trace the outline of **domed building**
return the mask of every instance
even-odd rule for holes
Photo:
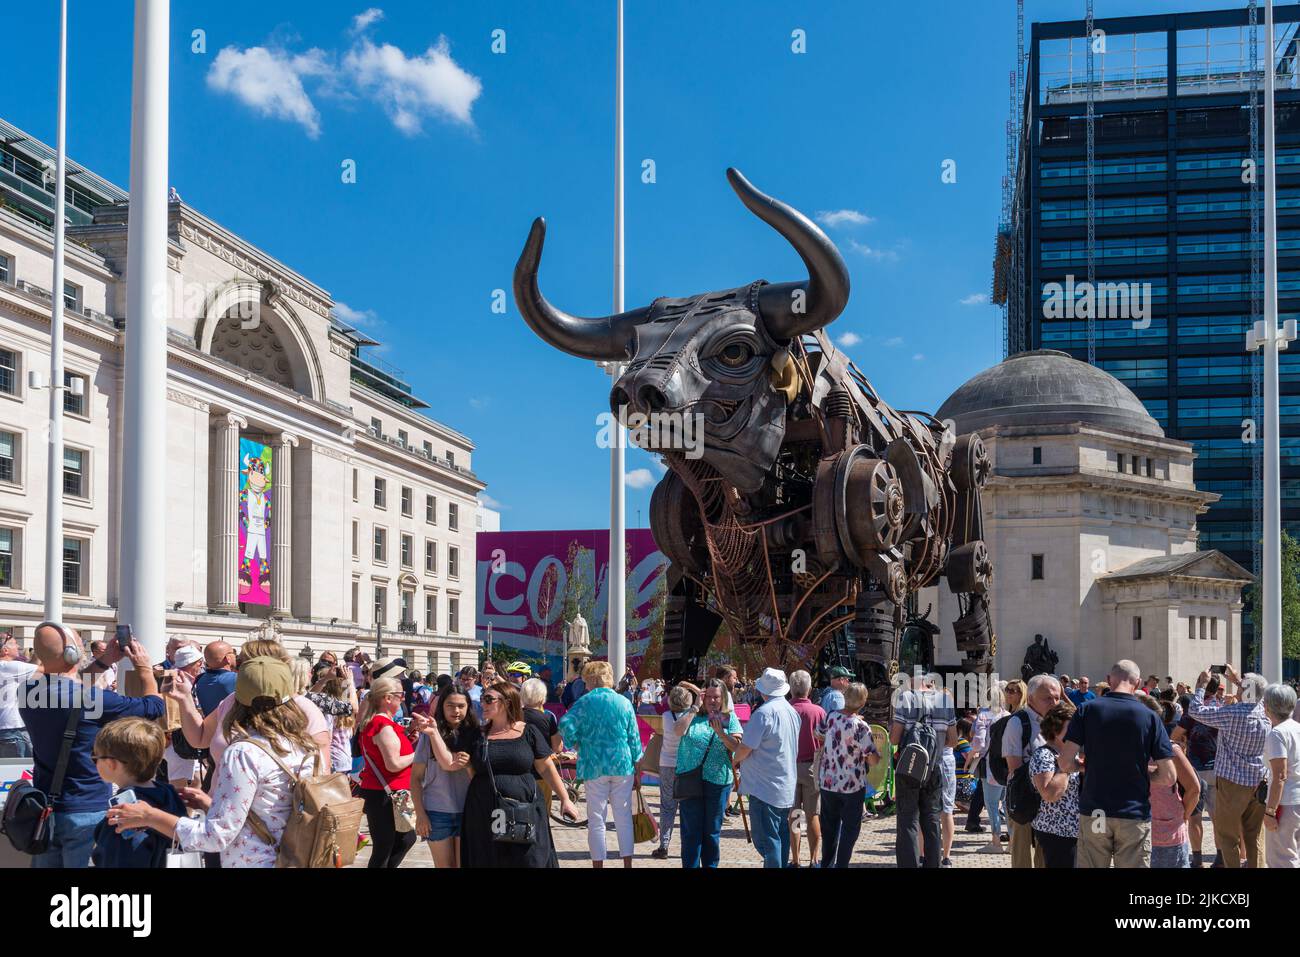
[[[982,498],[984,537],[996,567],[990,605],[997,642],[995,666],[1001,678],[1019,677],[1026,652],[1040,635],[1059,658],[1053,672],[1101,680],[1114,660],[1134,659],[1145,673],[1189,681],[1209,665],[1240,661],[1241,589],[1252,580],[1249,572],[1218,551],[1197,551],[1197,518],[1218,495],[1198,491],[1193,482],[1193,452],[1189,443],[1170,439],[1129,389],[1110,374],[1060,351],[1044,350],[1018,354],[973,377],[954,392],[936,414],[959,434],[979,431],[993,466]],[[960,613],[957,598],[941,585],[922,594],[920,608],[933,601],[937,614],[930,619],[942,629],[935,652],[938,666],[960,660],[951,626]]]

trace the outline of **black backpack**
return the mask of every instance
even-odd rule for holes
[[[38,855],[48,850],[54,827],[54,807],[60,796],[71,754],[84,708],[77,706],[70,709],[48,795],[35,787],[32,781],[22,780],[14,784],[10,789],[0,822],[0,829],[8,838],[15,850],[23,854]]]
[[[928,721],[929,707],[921,709],[920,715],[901,741],[894,773],[895,778],[918,788],[926,784],[939,767],[942,748],[935,729]],[[919,706],[921,700],[918,694],[916,699]]]
[[[1002,751],[1002,743],[1007,724],[1019,712],[1015,712],[1001,718],[991,726],[989,733],[989,743],[985,754],[981,759],[978,772],[982,778],[986,771],[991,771],[993,778],[999,785],[1008,786],[1008,766]],[[1019,721],[1022,729],[1022,738],[1021,755],[1028,747],[1031,740],[1031,726],[1029,720]]]
[[[1011,777],[1006,795],[1008,814],[1012,821],[1024,825],[1031,824],[1042,806],[1042,797],[1033,784],[1029,770],[1029,762],[1024,762]]]

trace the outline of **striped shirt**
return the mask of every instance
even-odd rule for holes
[[[1271,726],[1261,703],[1241,702],[1230,705],[1222,705],[1215,702],[1207,703],[1204,699],[1205,691],[1203,687],[1197,689],[1189,705],[1189,712],[1195,720],[1219,731],[1215,761],[1215,771],[1217,776],[1243,786],[1254,788],[1267,776],[1263,756],[1265,742]]]

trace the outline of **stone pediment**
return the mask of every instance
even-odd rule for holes
[[[1142,579],[1215,579],[1226,582],[1245,584],[1254,581],[1253,574],[1218,550],[1208,550],[1144,559],[1100,577],[1096,580],[1101,585],[1127,583]]]

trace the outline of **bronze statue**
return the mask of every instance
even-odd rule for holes
[[[1027,648],[1021,670],[1023,679],[1026,683],[1033,677],[1040,674],[1055,674],[1055,669],[1060,657],[1052,650],[1042,634],[1036,634],[1033,643]]]
[[[990,464],[978,434],[957,437],[929,414],[896,411],[884,402],[853,363],[833,346],[824,331],[849,301],[849,273],[834,243],[802,213],[756,189],[732,168],[727,179],[746,207],[789,241],[805,263],[808,279],[779,285],[760,280],[741,287],[676,299],[663,297],[642,308],[600,318],[577,318],[550,305],[537,286],[546,221],[536,219],[514,273],[514,296],[525,322],[547,343],[582,358],[628,363],[611,391],[610,408],[628,425],[633,443],[662,454],[669,470],[653,492],[649,521],[657,544],[671,561],[662,676],[695,676],[721,622],[742,642],[763,643],[780,663],[812,666],[828,641],[872,690],[870,710],[886,715],[900,632],[916,616],[907,599],[942,576],[962,606],[955,628],[965,671],[990,672],[991,629],[986,596],[993,570],[983,538],[979,494]],[[689,442],[692,424],[701,432],[698,449]]]

